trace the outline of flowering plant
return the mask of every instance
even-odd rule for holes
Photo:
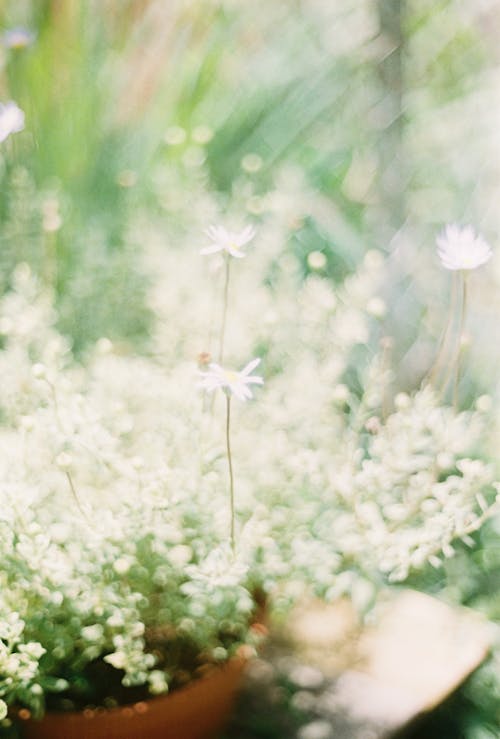
[[[271,285],[262,279],[280,254],[255,247],[246,279],[253,296],[252,311],[230,281],[227,231],[218,229],[210,259],[226,258],[208,276],[223,288],[213,294],[221,309],[216,332],[203,330],[208,274],[192,272],[192,255],[162,255],[163,269],[150,301],[159,319],[154,337],[155,356],[128,356],[102,338],[81,366],[72,355],[68,342],[56,331],[54,306],[24,265],[19,266],[0,306],[1,427],[0,592],[0,706],[41,715],[46,708],[63,710],[98,704],[108,706],[175,688],[245,647],[252,649],[260,634],[252,625],[257,593],[271,594],[278,606],[312,590],[330,600],[347,593],[361,606],[369,604],[380,584],[404,580],[411,570],[452,557],[457,542],[473,545],[471,535],[494,510],[497,486],[494,469],[477,453],[487,426],[485,407],[460,412],[443,401],[446,382],[431,382],[432,371],[418,393],[390,395],[391,374],[385,341],[382,351],[361,366],[352,356],[368,339],[371,324],[385,313],[378,292],[383,266],[382,256],[369,251],[359,269],[336,288],[313,272],[303,281],[284,268]],[[217,363],[203,353],[197,374],[185,330],[187,310],[198,316],[199,336],[218,346]],[[240,371],[227,370],[221,359],[228,346],[236,359],[259,354]],[[255,234],[247,227],[234,242],[239,248]],[[178,278],[165,289],[171,258]],[[183,306],[183,321],[171,315],[171,306]],[[214,392],[208,402],[195,387]],[[250,401],[231,409],[231,398]],[[457,360],[437,358],[440,368]]]

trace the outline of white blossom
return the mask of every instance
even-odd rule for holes
[[[9,49],[23,49],[33,44],[35,40],[36,36],[34,32],[27,28],[21,27],[14,27],[16,28],[7,29],[2,35],[2,42],[5,47]]]
[[[208,371],[198,373],[204,378],[199,382],[199,387],[211,392],[219,388],[243,401],[253,397],[249,385],[254,384],[263,385],[263,378],[259,376],[250,374],[261,362],[260,358],[255,358],[244,367],[241,371],[237,371],[225,368],[215,363],[210,363]]]
[[[443,266],[447,269],[454,271],[459,270],[472,270],[486,263],[492,257],[492,250],[482,236],[478,235],[470,225],[463,227],[453,224],[446,226],[442,234],[437,238],[438,254]]]
[[[239,258],[246,256],[243,247],[253,239],[256,233],[255,229],[252,225],[248,225],[239,232],[228,231],[222,226],[211,226],[205,231],[213,243],[201,250],[199,254],[208,255],[220,252],[225,252],[234,257]]]

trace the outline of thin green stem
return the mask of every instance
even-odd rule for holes
[[[458,294],[457,275],[455,272],[452,278],[451,294],[447,318],[439,343],[435,361],[428,374],[428,383],[433,384],[437,379],[442,369],[442,366],[446,356],[448,348],[448,340],[452,333],[452,328]]]
[[[215,356],[214,352],[215,328],[217,322],[216,319],[218,308],[219,299],[218,290],[218,285],[216,281],[211,281],[211,289],[208,327],[207,344],[206,348],[208,353],[212,356]]]
[[[85,519],[89,521],[88,516],[83,507],[81,503],[75,487],[71,473],[67,469],[65,472],[68,483],[72,494],[76,504],[80,512]]]
[[[234,554],[235,551],[235,516],[234,493],[234,480],[230,439],[231,400],[230,394],[226,394],[226,443],[229,477],[230,501],[230,533],[231,547]]]
[[[455,409],[458,407],[458,389],[460,378],[463,336],[465,324],[467,305],[467,275],[463,272],[461,273],[462,289],[461,311],[456,358],[456,362],[454,383],[453,396],[453,404]]]
[[[440,396],[445,398],[450,381],[456,372],[460,359],[461,344],[466,315],[467,294],[466,287],[466,276],[461,272],[461,301],[460,312],[455,343],[448,365],[447,369],[440,387]]]
[[[226,252],[225,259],[225,274],[223,295],[222,315],[219,342],[218,363],[223,364],[224,346],[228,303],[230,276],[230,255]]]
[[[44,378],[50,389],[53,401],[56,422],[60,431],[64,435],[66,435],[60,414],[56,389],[53,383],[48,378]],[[90,520],[82,505],[71,474],[68,469],[64,471],[73,497],[80,512],[87,521],[90,522]]]
[[[383,420],[387,419],[390,412],[390,403],[389,388],[390,382],[385,382],[385,376],[389,376],[392,364],[391,361],[391,353],[393,342],[390,337],[384,337],[381,342],[382,349],[381,364],[381,373],[383,377],[383,392],[381,410],[381,415]]]

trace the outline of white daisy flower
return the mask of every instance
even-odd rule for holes
[[[34,33],[29,29],[22,27],[15,27],[17,28],[12,28],[5,31],[2,36],[2,41],[4,46],[9,49],[23,49],[33,44],[36,38]]]
[[[242,258],[246,255],[242,248],[254,238],[256,231],[252,225],[247,225],[244,229],[239,232],[232,232],[227,230],[221,226],[211,226],[205,231],[213,243],[201,250],[199,254],[206,255],[213,254],[221,251],[225,251],[232,256],[238,258]]]
[[[254,384],[263,385],[263,378],[259,376],[250,374],[261,362],[260,358],[255,358],[244,367],[241,371],[237,371],[226,369],[215,363],[210,363],[208,371],[199,373],[203,379],[199,382],[199,387],[211,392],[219,388],[223,390],[226,394],[231,394],[243,401],[253,397],[249,385]]]
[[[0,103],[0,143],[7,139],[10,134],[18,132],[24,129],[24,123],[25,119],[24,112],[12,100],[4,104]]]
[[[450,270],[472,270],[486,263],[492,257],[492,251],[489,245],[480,235],[476,234],[472,226],[461,227],[455,224],[449,224],[437,239],[438,255],[444,267]]]

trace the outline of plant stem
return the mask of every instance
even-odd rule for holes
[[[454,272],[452,280],[451,294],[447,318],[439,343],[435,361],[428,374],[428,382],[432,385],[437,379],[441,371],[443,362],[446,355],[448,344],[448,339],[451,334],[453,321],[457,299],[457,276]]]
[[[65,431],[62,422],[59,410],[59,407],[56,389],[53,383],[46,377],[45,381],[49,386],[53,400],[56,422],[61,433],[65,436]],[[64,471],[72,494],[78,508],[80,512],[87,521],[90,522],[90,520],[82,505],[71,474],[68,469]]]
[[[68,483],[72,494],[78,508],[83,517],[88,521],[90,521],[81,503],[74,484],[71,473],[67,469],[65,472]]]
[[[467,275],[462,271],[461,276],[462,290],[461,312],[458,339],[458,345],[456,355],[456,362],[454,383],[453,396],[453,405],[456,410],[458,403],[458,389],[460,377],[460,367],[462,351],[462,343],[465,324],[467,305]]]
[[[385,383],[385,375],[390,376],[391,366],[391,351],[393,344],[391,337],[384,337],[381,342],[382,349],[381,364],[381,373],[384,378],[382,402],[381,407],[381,416],[383,420],[387,419],[390,412],[390,400],[388,391],[390,382]]]
[[[230,533],[231,547],[234,554],[235,551],[235,517],[234,494],[234,480],[231,451],[230,438],[231,399],[229,393],[226,396],[226,444],[228,464],[229,476],[230,502]]]
[[[223,364],[224,346],[228,302],[230,275],[230,256],[227,252],[225,255],[225,277],[223,295],[222,315],[220,332],[218,360],[219,364]]]
[[[440,395],[444,398],[451,379],[455,372],[455,382],[458,383],[457,376],[459,369],[460,359],[461,343],[465,322],[467,302],[466,276],[461,272],[461,299],[460,314],[458,326],[458,331],[454,348],[451,355],[448,367],[442,382],[440,390]]]

